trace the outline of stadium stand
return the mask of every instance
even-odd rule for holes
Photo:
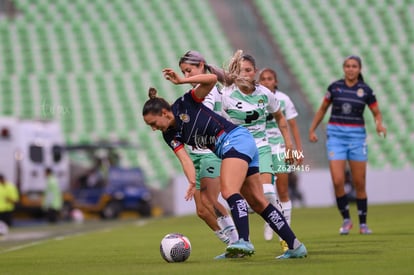
[[[367,111],[365,117],[367,122],[368,142],[370,146],[369,165],[378,168],[400,169],[414,166],[414,145],[413,140],[414,132],[412,111],[414,107],[413,100],[414,80],[413,55],[414,57],[413,20],[414,2],[406,0],[367,1],[316,0],[308,1],[292,0],[281,3],[276,1],[255,0],[255,4],[266,24],[269,28],[277,45],[279,45],[290,67],[300,82],[315,111],[318,107],[329,83],[342,75],[341,66],[344,57],[353,54],[360,55],[363,60],[364,79],[373,87],[379,100],[385,123],[388,129],[388,138],[383,140],[376,136],[371,114]]]
[[[155,0],[151,1],[133,1],[39,0],[35,1],[15,1],[20,14],[12,20],[0,19],[0,52],[2,56],[0,63],[0,114],[29,118],[52,118],[60,120],[68,143],[91,142],[100,139],[112,140],[126,139],[139,145],[138,151],[127,151],[125,160],[127,165],[138,165],[144,168],[150,183],[155,187],[166,185],[170,177],[181,169],[172,152],[167,150],[159,133],[152,133],[141,119],[142,104],[147,100],[147,90],[151,85],[157,87],[161,95],[171,101],[183,92],[183,87],[175,87],[162,78],[161,69],[167,67],[178,68],[178,59],[186,50],[195,49],[203,53],[209,62],[220,65],[233,53],[215,21],[213,12],[206,1]]]
[[[203,53],[209,62],[220,66],[227,61],[233,51],[208,2],[195,0],[108,1],[88,0],[39,0],[35,1],[16,1],[19,14],[12,19],[0,18],[0,114],[29,118],[52,118],[61,121],[68,143],[106,139],[126,139],[139,145],[138,151],[127,151],[126,164],[143,166],[151,184],[155,187],[164,186],[170,177],[181,169],[172,152],[166,150],[159,133],[151,132],[141,119],[142,104],[147,100],[147,90],[150,85],[157,87],[161,95],[171,101],[181,93],[183,87],[173,86],[162,78],[161,69],[166,66],[177,68],[177,60],[186,50],[195,49]],[[365,78],[377,93],[390,136],[384,141],[376,136],[371,116],[366,115],[371,152],[369,165],[378,168],[400,168],[414,165],[414,118],[412,114],[414,107],[414,17],[414,2],[410,0],[386,0],[344,1],[338,0],[282,1],[253,0],[291,69],[301,84],[308,99],[314,109],[318,107],[328,83],[342,75],[341,64],[344,57],[350,54],[358,54],[363,58]]]

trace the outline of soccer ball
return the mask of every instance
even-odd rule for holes
[[[189,257],[191,252],[191,243],[187,237],[179,233],[170,233],[165,236],[161,241],[160,248],[160,252],[163,259],[168,262],[182,262],[186,261]]]

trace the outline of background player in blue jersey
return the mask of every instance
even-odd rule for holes
[[[260,214],[271,226],[289,245],[289,250],[277,257],[281,259],[306,257],[307,253],[306,247],[298,240],[281,213],[265,199],[259,176],[259,169],[258,150],[251,134],[243,127],[236,126],[204,105],[202,101],[215,85],[217,81],[217,76],[213,74],[202,74],[183,78],[171,69],[163,69],[164,77],[175,84],[196,84],[194,88],[180,97],[171,105],[163,99],[156,97],[156,90],[152,88],[149,92],[150,98],[144,105],[142,114],[145,122],[154,130],[162,131],[164,139],[179,159],[189,183],[186,195],[188,200],[194,195],[196,180],[196,175],[193,163],[187,152],[184,148],[184,144],[198,148],[207,148],[211,150],[222,160],[220,178],[221,192],[223,197],[229,205],[240,239],[235,243],[228,246],[223,257],[231,257],[238,254],[251,255],[255,252],[253,244],[249,241],[249,220],[246,200],[255,212]]]
[[[356,200],[359,218],[360,234],[371,234],[372,232],[368,227],[366,222],[367,216],[367,204],[366,181],[367,152],[366,135],[363,113],[367,104],[375,119],[377,134],[386,137],[386,129],[383,125],[381,113],[375,96],[371,88],[365,83],[361,73],[362,65],[360,57],[356,56],[348,56],[343,63],[344,78],[330,84],[321,106],[315,115],[309,130],[309,140],[316,143],[318,139],[315,133],[317,127],[322,120],[329,106],[332,105],[331,114],[327,128],[327,147],[330,170],[336,196],[337,206],[343,218],[343,223],[339,230],[340,234],[344,235],[348,234],[353,225],[350,217],[349,206],[344,187],[345,181],[345,176],[346,161],[348,161],[356,191]]]
[[[194,198],[197,214],[215,233],[220,240],[227,244],[236,242],[239,238],[233,221],[230,215],[228,215],[227,210],[218,200],[220,189],[220,172],[221,160],[211,150],[188,147],[188,151],[196,170],[196,188]],[[212,65],[206,63],[205,59],[198,51],[188,51],[180,58],[179,63],[181,71],[185,77],[190,77],[196,75],[208,73],[214,73],[217,77],[219,81],[223,81],[224,77],[224,71]],[[213,87],[208,96],[202,103],[218,113],[221,109],[220,102],[220,89],[218,84]]]

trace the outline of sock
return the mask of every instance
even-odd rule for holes
[[[222,216],[218,218],[217,219],[218,225],[220,226],[221,230],[229,239],[229,244],[235,243],[239,238],[238,233],[232,218],[229,216]]]
[[[350,219],[349,207],[348,200],[345,194],[344,196],[336,198],[337,206],[344,220],[345,219]]]
[[[292,203],[290,199],[289,201],[285,202],[280,202],[282,206],[283,212],[283,214],[285,218],[289,225],[290,227],[291,223],[291,217],[292,207]]]
[[[249,241],[249,224],[247,204],[246,200],[240,195],[240,194],[236,193],[226,199],[228,200],[226,200],[230,208],[230,209],[234,223],[238,232],[239,238],[243,238],[245,241]]]
[[[291,218],[292,204],[290,200],[286,202],[280,202],[281,206],[283,210],[284,211],[281,211],[289,226],[291,225]],[[279,240],[281,241],[282,240],[279,236]]]
[[[272,184],[268,183],[264,184],[263,185],[264,194],[268,202],[272,204],[276,207],[277,207],[277,198],[275,188]]]
[[[295,235],[284,218],[282,213],[278,210],[271,203],[262,211],[261,215],[272,228],[288,245],[289,249],[296,249],[301,243],[297,240]]]
[[[221,230],[216,230],[218,231],[214,231],[215,234],[219,240],[226,244],[229,244],[230,240],[228,236],[224,234],[225,233]]]
[[[359,223],[362,224],[366,224],[367,214],[367,198],[363,199],[356,199],[357,209],[358,209]]]

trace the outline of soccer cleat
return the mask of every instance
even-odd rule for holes
[[[348,235],[350,230],[352,229],[353,225],[351,220],[349,219],[344,219],[343,223],[339,230],[340,235]]]
[[[224,252],[226,253],[223,253],[219,255],[214,258],[216,260],[227,259],[244,258],[245,255],[243,254],[233,254],[228,252]]]
[[[360,234],[367,235],[372,234],[372,230],[370,230],[366,224],[360,224]]]
[[[272,240],[274,233],[273,229],[272,229],[268,223],[265,223],[264,226],[264,238],[267,242],[268,241]]]
[[[304,244],[302,243],[300,246],[295,249],[288,249],[285,253],[281,255],[276,257],[276,259],[281,259],[298,258],[302,258],[307,257],[307,250]]]
[[[254,247],[252,243],[244,240],[245,239],[239,239],[238,241],[234,243],[229,245],[226,250],[227,253],[234,255],[242,254],[248,256],[250,256],[254,254],[255,252]]]
[[[288,250],[289,250],[289,248],[286,242],[287,241],[281,240],[280,243],[282,251],[285,252]]]

